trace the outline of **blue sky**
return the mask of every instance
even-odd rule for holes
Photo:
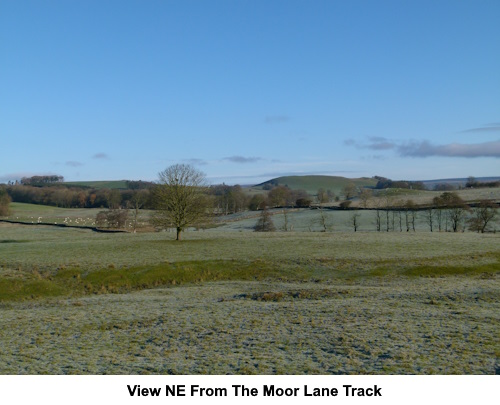
[[[157,179],[157,174],[173,163],[190,163],[206,173],[211,183],[250,184],[281,175],[326,174],[354,177],[379,175],[395,179],[428,179],[500,175],[500,8],[499,0],[317,1],[272,0],[154,1],[46,1],[2,0],[0,4],[0,93],[0,182],[36,174],[61,174],[66,180]]]

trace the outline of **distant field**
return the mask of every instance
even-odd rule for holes
[[[358,214],[358,231],[371,232],[376,231],[375,211],[373,209],[354,212],[353,210],[331,210],[326,207],[323,211],[316,208],[286,209],[289,229],[296,232],[317,232],[324,231],[323,218],[328,232],[353,232],[352,217],[354,213]],[[50,224],[64,224],[74,226],[95,226],[95,219],[97,214],[101,209],[72,209],[20,203],[11,203],[12,214],[5,219],[33,224],[41,223]],[[240,213],[214,218],[215,230],[238,231],[252,231],[260,215],[259,211],[246,211]],[[406,194],[392,193],[394,200],[411,198],[419,204],[424,204],[432,202],[432,196],[425,195],[418,191]],[[429,226],[425,211],[418,211],[416,221],[416,232],[429,232]],[[150,210],[139,210],[138,223],[139,230],[152,230],[148,222],[151,214]],[[274,223],[278,231],[284,229],[284,209],[270,209]],[[477,201],[478,193],[472,193],[473,190],[464,190],[461,195],[465,199]],[[390,227],[394,223],[395,230],[399,232],[399,218],[396,213],[390,213]],[[490,224],[491,230],[500,231],[500,216]],[[132,229],[132,211],[125,229]],[[376,206],[377,197],[369,202],[369,207]],[[383,212],[382,230],[386,230],[385,214]],[[492,189],[490,193],[498,193],[500,189]],[[402,228],[406,231],[404,220],[402,217]],[[380,205],[384,205],[384,199],[380,197]],[[446,229],[446,224],[444,220],[442,229]],[[352,206],[356,206],[360,203],[355,201]],[[213,232],[214,229],[209,229],[205,232]],[[440,193],[434,192],[422,192],[427,193]]]
[[[353,178],[353,179],[335,176],[324,176],[315,175],[311,176],[288,176],[275,178],[272,181],[280,185],[286,185],[292,189],[305,189],[309,194],[313,195],[317,194],[318,189],[322,188],[325,190],[330,190],[337,194],[341,194],[342,188],[348,184],[353,183],[358,187],[373,187],[377,184],[377,180],[370,178]]]
[[[63,184],[71,186],[86,187],[98,189],[104,189],[102,188],[113,189],[126,189],[128,188],[126,180],[119,180],[115,181],[84,181],[68,182],[64,182]]]
[[[99,209],[70,209],[13,203],[11,218],[28,224],[0,223],[0,374],[361,374],[494,374],[500,372],[500,233],[448,232],[429,232],[423,213],[417,216],[416,232],[375,232],[374,210],[360,211],[360,231],[354,232],[349,222],[353,211],[305,209],[287,211],[288,221],[294,232],[252,233],[259,212],[244,212],[218,219],[217,227],[199,231],[187,230],[182,242],[175,241],[175,232],[155,232],[104,234],[81,228],[65,228],[36,224],[57,222],[80,226],[92,222]],[[279,230],[284,224],[283,209],[274,209],[272,219]],[[146,222],[150,212],[141,211],[140,220]],[[320,216],[324,215],[328,230],[324,233]]]
[[[11,215],[5,218],[6,220],[23,222],[29,224],[51,224],[86,227],[91,227],[95,226],[96,214],[104,209],[98,208],[63,208],[50,206],[20,203],[10,203]],[[147,227],[150,212],[146,210],[141,210],[138,219],[138,223],[139,227]],[[126,227],[131,229],[132,213]]]
[[[374,195],[380,197],[380,203],[381,205],[385,204],[385,195],[387,194],[390,198],[390,202],[393,203],[399,200],[406,200],[411,199],[418,205],[426,205],[431,204],[434,197],[440,196],[443,192],[441,191],[415,190],[403,189],[387,189],[383,190],[376,190]],[[457,190],[453,192],[457,194],[466,202],[473,203],[485,199],[500,202],[500,188],[487,188],[467,189]],[[369,204],[369,206],[375,206],[377,202],[377,199],[372,199]],[[355,201],[353,205],[357,205],[360,201]]]

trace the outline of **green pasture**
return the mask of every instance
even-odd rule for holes
[[[126,180],[113,180],[109,181],[82,181],[64,182],[65,185],[79,187],[86,187],[96,189],[128,189],[127,182]]]
[[[337,195],[342,194],[342,188],[351,183],[355,184],[358,188],[368,187],[372,188],[377,184],[377,180],[370,178],[348,178],[336,176],[328,176],[312,175],[308,176],[283,176],[272,180],[279,185],[286,185],[292,189],[305,189],[309,194],[313,195],[317,194],[318,189],[322,188],[325,190],[331,190]]]
[[[500,371],[500,233],[429,232],[423,219],[418,219],[417,232],[376,232],[371,211],[362,211],[360,231],[354,232],[348,222],[352,211],[323,210],[334,225],[325,233],[318,221],[322,211],[305,209],[287,212],[293,232],[252,233],[252,228],[260,213],[241,213],[219,219],[218,226],[205,230],[188,229],[180,242],[175,240],[175,232],[97,233],[89,229],[0,223],[0,374],[494,374]],[[98,210],[72,210],[13,203],[13,215],[58,219],[93,217]],[[283,224],[283,210],[273,210],[273,220],[279,229]]]
[[[11,203],[10,206],[11,213],[8,217],[2,218],[11,221],[22,222],[28,224],[52,224],[82,227],[95,227],[96,215],[104,209],[98,208],[64,208],[49,206],[32,204],[18,203]],[[145,210],[141,210],[138,219],[138,223],[139,227],[144,227],[148,226],[150,211]],[[131,228],[133,214],[130,212],[129,220],[127,223],[127,228]]]
[[[387,197],[390,204],[397,204],[398,201],[412,200],[416,205],[427,205],[432,204],[433,199],[442,195],[443,191],[416,190],[393,188],[374,191],[374,195],[379,198],[372,199],[369,204],[370,207],[375,207],[378,203],[382,208],[387,202]],[[464,189],[453,191],[466,202],[473,203],[483,200],[490,200],[500,202],[500,188],[495,188]]]
[[[121,291],[129,289],[148,288],[164,284],[219,280],[271,278],[302,280],[316,279],[325,281],[338,278],[367,276],[373,271],[404,276],[409,269],[430,266],[436,268],[436,274],[445,274],[444,267],[451,267],[459,275],[464,267],[477,269],[481,272],[493,271],[498,264],[500,234],[457,233],[341,232],[279,232],[271,233],[237,232],[224,230],[204,231],[187,231],[182,242],[175,241],[174,232],[104,234],[85,229],[0,224],[0,280],[5,287],[0,294],[0,299],[29,299],[32,295],[42,297],[46,295],[95,292],[104,286],[104,291]],[[22,285],[23,281],[40,284],[40,292],[35,295],[31,289],[23,293]],[[115,282],[100,284],[106,277],[127,279],[128,274],[134,281]],[[68,284],[66,274],[71,274],[78,283]],[[183,277],[177,274],[181,265]],[[493,266],[489,271],[481,266]]]
[[[313,209],[306,208],[298,209],[271,209],[272,218],[278,232],[284,230],[286,214],[289,231],[300,232],[324,232],[326,227],[326,232],[354,232],[353,223],[353,215],[357,215],[358,231],[365,232],[376,232],[376,209],[362,210],[344,210],[314,207]],[[96,215],[103,209],[90,209],[62,208],[20,203],[11,203],[11,216],[4,218],[11,221],[18,221],[30,224],[64,224],[74,226],[95,226]],[[206,232],[221,231],[252,231],[260,215],[260,211],[247,211],[215,218]],[[415,225],[416,232],[430,232],[426,210],[417,211]],[[140,210],[138,218],[138,229],[151,229],[148,221],[152,212],[148,210]],[[390,232],[400,232],[400,221],[397,211],[390,211],[389,216],[389,224]],[[386,213],[381,210],[381,231],[387,231]],[[495,221],[488,227],[492,230],[500,230],[500,217]],[[131,209],[125,229],[132,229],[133,213]],[[406,227],[404,213],[401,212],[401,227],[406,233]],[[442,230],[450,230],[451,225],[443,219]],[[467,225],[462,221],[461,230]],[[438,230],[436,222],[433,229]]]

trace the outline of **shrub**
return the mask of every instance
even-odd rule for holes
[[[347,200],[340,203],[340,208],[343,209],[348,209],[350,206],[352,202],[353,201]]]
[[[128,217],[128,211],[126,210],[117,209],[117,210],[100,211],[96,217],[96,226],[102,228],[111,228],[115,229],[122,228],[125,226],[126,221]]]
[[[296,200],[296,206],[300,208],[309,207],[310,207],[311,203],[312,203],[311,199],[305,198],[300,198]]]
[[[261,214],[261,215],[254,228],[254,231],[259,232],[272,232],[276,230],[270,214],[269,213],[267,209],[264,209]]]

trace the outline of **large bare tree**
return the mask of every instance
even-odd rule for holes
[[[481,200],[477,206],[473,210],[473,217],[469,219],[470,229],[479,232],[484,233],[487,229],[489,224],[494,221],[497,215],[498,206],[493,201],[485,200]]]
[[[153,199],[156,210],[152,218],[152,222],[155,227],[164,229],[172,227],[176,229],[176,239],[180,240],[182,231],[188,227],[201,225],[206,222],[210,214],[210,202],[206,192],[207,188],[205,176],[203,172],[199,171],[190,165],[182,164],[176,164],[171,166],[159,173],[159,180],[157,186],[153,188]]]

